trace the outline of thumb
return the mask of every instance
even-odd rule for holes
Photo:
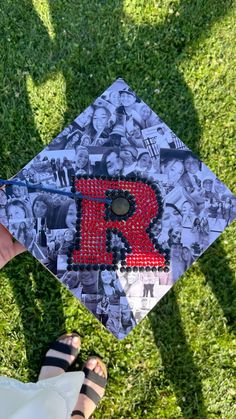
[[[22,252],[26,251],[26,249],[22,244],[17,241],[13,244],[15,255],[16,257],[19,254],[24,253]]]

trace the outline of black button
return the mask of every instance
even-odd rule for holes
[[[121,215],[125,215],[129,212],[130,208],[130,204],[128,200],[126,198],[122,197],[118,197],[114,199],[113,198],[111,205],[112,212],[116,215],[123,216]]]

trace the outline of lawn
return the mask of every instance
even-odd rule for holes
[[[173,130],[217,175],[236,194],[235,120],[236,106],[236,32],[235,27],[236,3],[229,0],[161,0],[91,0],[2,0],[0,7],[0,174],[3,178],[11,177],[48,143],[110,84],[118,77],[124,78],[143,100],[147,102]],[[48,344],[64,330],[76,329],[83,335],[81,361],[94,352],[100,355],[108,365],[110,378],[106,394],[93,418],[208,419],[218,418],[232,419],[236,417],[235,363],[236,347],[235,331],[236,307],[236,263],[235,240],[236,226],[234,222],[125,340],[119,341],[104,329],[98,321],[27,252],[8,264],[0,273],[0,373],[23,381],[36,380],[42,356]]]

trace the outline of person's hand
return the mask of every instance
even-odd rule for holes
[[[13,238],[6,228],[1,224],[0,225],[0,269],[6,264],[13,258],[19,254],[25,251],[26,249],[23,245],[18,242],[17,241],[13,242]]]

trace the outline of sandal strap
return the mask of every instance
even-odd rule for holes
[[[89,386],[85,384],[83,384],[81,388],[80,393],[85,395],[93,401],[96,407],[101,399],[101,395],[100,397],[99,394]]]
[[[85,416],[83,412],[79,410],[74,410],[71,415],[72,416],[79,415],[85,418]]]
[[[101,387],[105,388],[107,383],[107,379],[99,375],[93,371],[89,369],[86,367],[84,367],[83,370],[84,373],[86,378],[90,380]]]
[[[65,372],[68,369],[71,364],[67,360],[54,357],[48,356],[46,356],[43,362],[42,366],[53,366],[62,368]]]
[[[55,341],[50,347],[50,349],[51,349],[67,354],[75,356],[77,356],[79,351],[78,348],[76,348],[71,345],[69,345],[59,341]]]

